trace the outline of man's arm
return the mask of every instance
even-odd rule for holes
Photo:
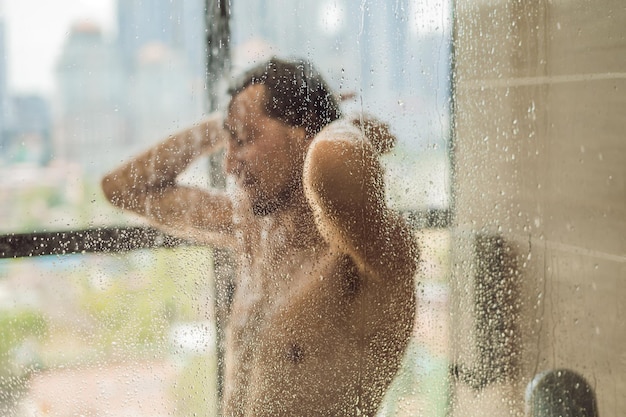
[[[306,197],[314,209],[318,228],[329,243],[352,257],[360,270],[370,276],[407,278],[413,276],[417,268],[418,256],[418,249],[409,227],[399,215],[388,208],[385,201],[383,171],[372,143],[361,135],[358,129],[343,126],[339,128],[330,127],[320,133],[311,144],[305,164],[304,179]]]
[[[232,233],[232,203],[226,195],[217,191],[211,192],[192,187],[178,185],[175,180],[195,159],[204,154],[213,152],[221,147],[226,140],[227,134],[222,126],[222,117],[218,114],[212,114],[206,119],[190,128],[180,131],[106,175],[102,181],[102,188],[105,195],[112,204],[123,209],[132,211],[145,217],[167,231],[181,237],[217,244],[227,244]]]

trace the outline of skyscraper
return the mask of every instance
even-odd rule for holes
[[[5,132],[6,146],[3,153],[6,161],[20,163],[25,162],[42,166],[47,164],[52,159],[53,155],[51,136],[51,114],[48,101],[42,96],[31,94],[22,94],[20,95],[12,95],[9,102],[10,113],[6,119],[9,127]]]
[[[204,89],[206,77],[205,26],[204,0],[186,0],[182,1],[160,0],[124,0],[118,2],[117,12],[118,24],[118,36],[117,43],[122,59],[125,74],[129,81],[129,117],[131,133],[134,144],[128,150],[140,148],[170,133],[180,127],[198,120],[206,109],[207,95]]]
[[[62,50],[57,67],[57,79],[59,94],[59,125],[57,149],[60,158],[79,163],[87,174],[99,175],[119,161],[119,152],[128,142],[127,128],[126,83],[120,58],[115,48],[105,41],[100,28],[89,22],[74,24]]]
[[[204,44],[205,23],[204,0],[186,0],[182,1],[160,0],[124,0],[117,3],[118,14],[119,48],[122,54],[124,65],[127,71],[132,72],[138,63],[138,55],[143,46],[150,43],[159,42],[176,51],[186,60],[188,66],[195,77],[204,78],[206,56]]]
[[[178,51],[158,41],[144,45],[138,52],[137,64],[131,77],[133,81],[129,85],[129,99],[130,107],[129,112],[132,129],[133,141],[140,147],[145,147],[170,133],[196,121],[201,117],[206,95],[202,87],[194,88],[194,78],[186,62]]]

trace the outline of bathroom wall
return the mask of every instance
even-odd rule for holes
[[[452,409],[454,415],[524,415],[524,388],[536,373],[549,369],[570,368],[582,374],[595,388],[601,417],[626,415],[626,122],[626,3],[622,0],[456,0],[455,11],[454,54],[455,121],[452,154],[454,165],[454,246],[452,332]]]

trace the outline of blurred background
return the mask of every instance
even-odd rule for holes
[[[102,197],[98,183],[103,173],[140,151],[225,105],[225,85],[241,70],[272,55],[312,59],[338,93],[352,98],[344,102],[345,112],[369,112],[388,122],[399,143],[384,159],[388,202],[410,220],[422,249],[422,267],[417,278],[418,316],[406,359],[379,412],[380,416],[464,416],[623,415],[626,408],[625,298],[626,294],[626,172],[625,168],[626,8],[623,1],[553,0],[300,0],[183,0],[0,0],[0,416],[163,416],[216,415],[220,388],[222,328],[230,286],[229,255],[213,248],[190,246],[147,228],[141,220],[113,209]],[[224,185],[217,158],[196,162],[181,180],[200,187]],[[594,407],[571,408],[581,397]]]
[[[224,86],[238,71],[273,55],[311,59],[338,93],[355,96],[344,103],[346,112],[369,112],[388,122],[400,141],[393,152],[385,157],[389,203],[412,220],[424,255],[416,292],[420,301],[414,336],[404,365],[379,412],[381,416],[445,415],[448,409],[450,233],[448,227],[451,196],[450,134],[451,130],[451,3],[446,0],[373,0],[233,1],[227,4],[228,44],[207,46],[207,39],[225,29],[206,24],[220,2],[200,0],[61,0],[3,0],[0,5],[0,231],[6,241],[18,236],[28,239],[32,248],[53,246],[52,254],[31,257],[33,250],[17,255],[5,251],[0,262],[0,416],[114,416],[217,415],[219,336],[216,314],[221,295],[215,284],[214,250],[196,247],[114,249],[96,241],[65,253],[64,231],[74,239],[92,239],[93,231],[145,226],[141,220],[113,209],[102,197],[98,183],[103,174],[136,153],[223,106]],[[182,180],[201,187],[212,184],[209,161],[198,161]],[[223,58],[223,74],[206,73],[216,56]]]

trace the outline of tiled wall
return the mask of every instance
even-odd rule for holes
[[[626,2],[622,0],[457,0],[455,7],[455,136],[453,149],[455,212],[453,343],[453,360],[467,375],[458,377],[452,391],[455,415],[523,415],[523,390],[534,374],[547,369],[566,367],[580,372],[596,389],[601,417],[626,415]],[[475,244],[477,236],[500,237],[510,260],[499,273],[509,283],[508,298],[493,294],[493,300],[503,303],[500,310],[510,313],[506,323],[495,324],[493,331],[509,332],[515,343],[514,351],[501,350],[512,359],[488,382],[471,387],[472,375],[486,372],[479,362],[481,332],[476,329],[477,312],[477,283],[481,279]]]

